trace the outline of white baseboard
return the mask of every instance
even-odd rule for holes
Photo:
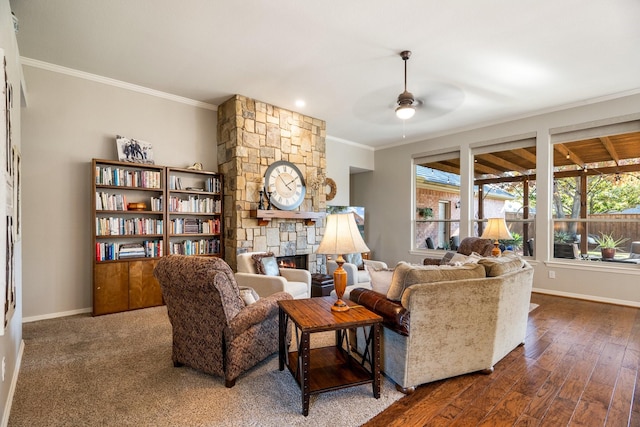
[[[23,317],[23,324],[36,321],[70,316],[80,314],[91,313],[93,309],[89,308],[83,308],[85,309],[80,309],[62,312],[52,313],[43,315],[27,317]]]
[[[596,302],[606,303],[610,304],[640,308],[640,303],[635,301],[620,300],[616,299],[573,293],[552,290],[537,288],[533,288],[532,292],[536,293],[552,295]]]
[[[24,350],[24,340],[22,340],[20,344],[19,351],[17,356],[16,365],[13,374],[8,395],[3,414],[0,425],[3,427],[7,427],[14,395],[17,385],[18,378],[21,365],[22,358]]]

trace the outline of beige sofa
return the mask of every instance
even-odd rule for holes
[[[387,295],[364,289],[353,289],[349,298],[381,314],[384,318],[381,344],[382,352],[382,370],[393,380],[400,391],[409,393],[421,384],[477,371],[492,372],[494,365],[525,340],[533,274],[533,268],[519,257],[498,258],[482,258],[475,264],[436,266],[421,266],[399,263],[392,275],[392,281]],[[354,337],[359,351],[363,351],[363,336]]]

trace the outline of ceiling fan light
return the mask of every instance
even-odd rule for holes
[[[396,108],[395,113],[396,111],[396,116],[400,119],[405,120],[409,119],[413,117],[415,113],[415,108],[411,105],[400,105],[400,106]]]

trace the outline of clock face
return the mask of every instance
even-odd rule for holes
[[[303,177],[299,169],[293,164],[287,161],[278,161],[270,165],[265,174],[265,186],[266,191],[271,192],[271,204],[276,207],[283,210],[291,210],[297,208],[302,202],[306,193],[306,189]]]

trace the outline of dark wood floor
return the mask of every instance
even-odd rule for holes
[[[365,425],[370,426],[561,426],[640,426],[640,309],[537,294],[533,294],[531,301],[541,305],[530,314],[525,345],[514,350],[495,366],[495,372],[489,375],[471,374],[419,386],[413,394],[402,398]]]

